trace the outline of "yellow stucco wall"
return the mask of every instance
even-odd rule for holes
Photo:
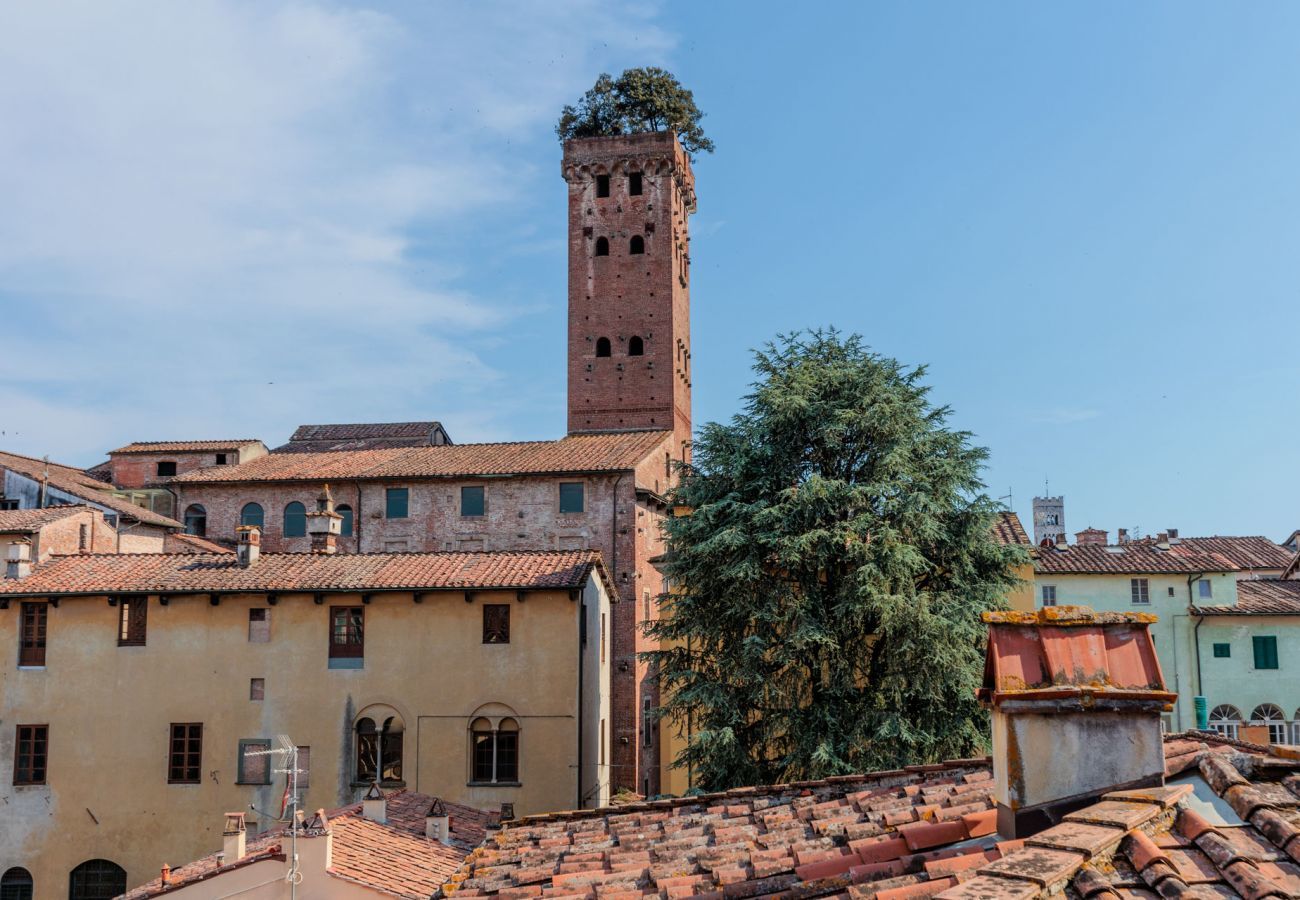
[[[284,776],[265,786],[236,785],[238,741],[286,734],[310,750],[310,784],[302,797],[305,809],[337,807],[360,797],[352,782],[354,722],[376,703],[393,708],[405,721],[403,778],[410,789],[491,810],[512,801],[517,815],[576,807],[578,798],[580,612],[588,613],[588,640],[584,652],[583,793],[594,806],[608,797],[596,782],[600,722],[609,723],[609,663],[600,663],[599,623],[609,601],[595,577],[574,601],[567,591],[517,593],[480,591],[467,603],[462,592],[430,593],[417,605],[410,594],[376,594],[365,610],[365,668],[333,669],[328,666],[329,606],[362,604],[359,595],[326,595],[321,606],[308,595],[282,595],[271,609],[271,641],[249,642],[249,608],[268,606],[264,595],[225,596],[213,607],[206,596],[175,597],[165,606],[149,598],[147,646],[118,647],[116,637],[118,611],[104,597],[66,598],[49,611],[46,668],[17,670],[18,601],[0,612],[0,645],[12,648],[0,676],[0,761],[11,766],[17,724],[49,724],[48,785],[0,788],[0,871],[19,864],[33,873],[37,899],[66,896],[69,870],[87,859],[106,858],[127,869],[130,886],[156,876],[163,862],[175,867],[221,848],[222,813],[238,809],[264,824],[279,812]],[[469,722],[485,705],[490,715],[510,715],[520,726],[520,786],[471,787]],[[203,722],[202,782],[189,785],[167,784],[169,723]],[[482,644],[482,605],[510,604],[510,644]],[[265,700],[250,701],[251,678],[265,678]]]
[[[1033,564],[1030,562],[1015,568],[1015,575],[1021,582],[1007,594],[1008,603],[1013,610],[1031,612],[1035,609],[1035,578]]]

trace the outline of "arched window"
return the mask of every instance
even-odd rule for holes
[[[1209,722],[1211,729],[1230,739],[1237,739],[1238,729],[1242,719],[1241,713],[1236,707],[1225,704],[1214,707],[1209,713]]]
[[[256,526],[260,528],[264,528],[264,512],[262,506],[254,502],[250,502],[241,509],[240,518],[240,526]]]
[[[1263,704],[1256,707],[1252,713],[1251,720],[1252,725],[1267,725],[1270,743],[1277,744],[1286,743],[1286,729],[1285,716],[1280,708],[1272,704]]]
[[[402,779],[403,735],[404,727],[401,718],[395,714],[383,718],[382,725],[377,725],[375,719],[368,716],[360,718],[356,724],[356,758],[355,781],[359,783],[371,783],[377,781],[383,784],[400,783]]]
[[[19,867],[14,867],[7,870],[0,878],[0,900],[32,900],[33,894],[33,881],[31,875],[26,869]]]
[[[609,240],[604,236],[597,238],[595,245],[595,251],[594,255],[598,257],[609,255]]]
[[[644,238],[640,235],[635,235],[631,237],[629,244],[629,254],[636,255],[644,254],[645,250],[645,245]]]
[[[335,512],[341,516],[342,520],[340,524],[340,536],[349,537],[353,536],[353,511],[350,505],[343,504],[335,507]]]
[[[69,900],[109,900],[124,893],[127,887],[125,870],[111,861],[100,859],[94,859],[82,863],[70,872]]]
[[[294,501],[285,506],[283,517],[283,537],[301,537],[306,535],[306,513],[304,505],[300,502]]]
[[[640,356],[644,354],[644,346],[642,338],[638,336],[633,336],[629,339],[628,348],[628,356]]]
[[[471,727],[472,767],[472,781],[482,783],[515,783],[519,781],[519,726],[513,718],[504,718],[494,727],[488,718],[481,717],[474,720]]]
[[[611,357],[611,347],[610,340],[606,337],[599,337],[596,343],[596,357]]]
[[[207,515],[205,507],[200,504],[192,504],[185,510],[184,517],[185,533],[192,535],[202,536],[206,535],[206,521]],[[7,899],[0,896],[0,900]]]

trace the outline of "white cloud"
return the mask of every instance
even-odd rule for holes
[[[459,406],[483,433],[500,433],[502,422],[483,410],[483,390],[500,385],[464,336],[484,338],[520,311],[472,290],[476,262],[441,250],[437,236],[509,214],[507,187],[547,177],[528,150],[547,140],[556,112],[604,68],[663,61],[672,41],[641,8],[584,2],[383,5],[377,11],[330,3],[84,1],[71,4],[5,4],[0,13],[0,302],[10,314],[0,374],[9,396],[0,413],[5,448],[87,460],[118,441],[164,437],[280,436],[295,424],[362,410],[369,416],[445,415]]]
[[[1098,418],[1101,414],[1099,410],[1088,408],[1066,407],[1058,407],[1040,411],[1031,416],[1032,420],[1038,423],[1060,425],[1073,424]]]

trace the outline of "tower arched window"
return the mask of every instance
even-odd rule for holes
[[[335,512],[343,518],[340,524],[340,536],[345,537],[351,537],[353,534],[353,511],[350,505],[342,504],[335,507]]]
[[[610,340],[606,337],[599,337],[596,342],[596,357],[611,357],[611,345]]]
[[[598,257],[609,255],[609,239],[603,236],[598,238],[595,243],[595,248],[594,255]]]
[[[639,356],[644,355],[644,346],[643,339],[639,336],[634,335],[629,339],[628,346],[628,356]]]
[[[33,894],[33,880],[29,871],[21,867],[13,867],[4,872],[3,876],[0,876],[0,900],[32,900]]]
[[[260,528],[264,528],[264,511],[261,505],[255,502],[250,502],[241,509],[240,518],[240,526],[256,526]]]
[[[285,506],[283,517],[283,537],[301,537],[306,535],[306,513],[304,505],[300,502],[294,501]]]
[[[403,737],[404,726],[400,717],[394,714],[383,716],[381,725],[368,715],[358,719],[355,728],[356,750],[355,781],[359,783],[400,783],[402,779]],[[380,710],[381,714],[388,710]]]
[[[127,885],[127,876],[125,870],[111,861],[100,859],[94,859],[82,863],[70,872],[69,900],[110,900],[126,892]]]
[[[640,235],[635,235],[631,237],[629,244],[629,253],[633,255],[643,254],[645,251],[645,245],[644,238]]]
[[[192,504],[185,509],[184,517],[185,533],[203,537],[206,533],[206,523],[207,515],[205,507],[200,504]]]

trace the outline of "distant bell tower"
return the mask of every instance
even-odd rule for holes
[[[1064,501],[1063,496],[1048,497],[1033,497],[1033,523],[1035,544],[1041,545],[1046,541],[1055,545],[1059,537],[1065,536]]]
[[[691,437],[691,367],[688,218],[697,206],[689,157],[671,131],[622,136],[571,139],[564,144],[562,174],[569,187],[568,426],[569,433],[652,429],[674,431],[674,456],[685,454]]]

